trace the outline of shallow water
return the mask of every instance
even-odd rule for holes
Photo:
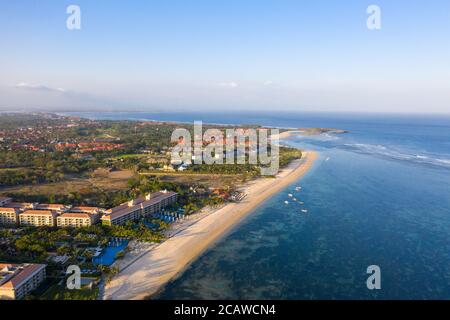
[[[222,116],[210,114],[203,116],[203,122],[238,123],[260,123],[266,125],[289,127],[331,127],[350,130],[350,134],[340,135],[325,134],[311,137],[291,137],[289,144],[319,151],[321,156],[312,170],[302,180],[271,198],[251,214],[231,233],[195,261],[185,273],[166,287],[157,298],[166,299],[425,299],[450,299],[450,119],[446,117],[425,117],[313,114],[270,114]],[[369,291],[366,286],[367,268],[370,264],[381,267],[381,290]],[[186,114],[173,120],[183,121],[202,120],[199,114]],[[305,203],[304,207],[290,200],[289,193]],[[301,184],[304,188],[299,192],[295,192],[295,186]],[[153,119],[169,118],[171,114],[165,114]],[[306,215],[300,211],[303,207],[309,211]]]

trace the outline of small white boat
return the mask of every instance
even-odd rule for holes
[[[308,210],[304,209],[302,209],[301,212],[304,213],[308,213]]]
[[[297,201],[297,199],[295,198],[293,198],[293,201]]]
[[[286,205],[290,203],[287,201],[284,202]]]
[[[325,161],[329,161],[330,159],[330,157],[327,157]]]
[[[299,204],[304,205],[304,202],[300,201]]]
[[[288,194],[288,196],[292,198],[293,196],[293,194]]]

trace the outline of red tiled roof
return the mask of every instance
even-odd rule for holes
[[[39,208],[46,209],[60,209],[66,207],[66,205],[62,204],[38,204],[37,207],[37,209],[41,209]]]
[[[98,211],[101,210],[97,207],[79,206],[75,207],[74,206],[71,210],[70,208],[70,212],[85,212],[89,213]]]
[[[56,216],[56,213],[52,211],[48,210],[27,210],[22,213],[19,214],[22,215],[47,215]]]
[[[71,213],[65,213],[60,216],[62,218],[87,218],[91,219],[92,218],[90,214],[86,213],[75,213],[69,212]]]
[[[11,208],[5,207],[7,208],[0,207],[0,212],[5,213],[16,213],[21,212],[17,209],[15,208]]]
[[[3,207],[8,208],[31,208],[33,205],[33,203],[22,203],[14,202],[10,202]]]
[[[9,288],[13,289],[18,287],[36,272],[41,270],[41,269],[46,267],[46,265],[40,264],[27,264],[29,265],[24,265],[23,269],[21,270],[16,274],[8,281],[1,286],[1,287],[5,288]],[[6,264],[4,265],[0,265],[0,268],[4,268],[5,266],[10,267],[19,267],[22,265],[16,265]]]

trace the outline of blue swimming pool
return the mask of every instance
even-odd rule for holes
[[[101,255],[97,257],[92,259],[92,261],[95,265],[99,265],[110,266],[113,264],[116,259],[116,255],[127,247],[129,241],[125,240],[124,241],[112,243],[107,246],[103,251]]]

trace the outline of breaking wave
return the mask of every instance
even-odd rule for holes
[[[354,144],[345,144],[341,146],[341,148],[347,150],[363,154],[373,155],[393,160],[404,161],[412,162],[412,163],[432,166],[450,169],[450,158],[446,158],[439,156],[428,154],[419,154],[412,152],[405,152],[404,150],[400,150],[393,147],[389,147],[382,145],[377,145],[356,143]]]

